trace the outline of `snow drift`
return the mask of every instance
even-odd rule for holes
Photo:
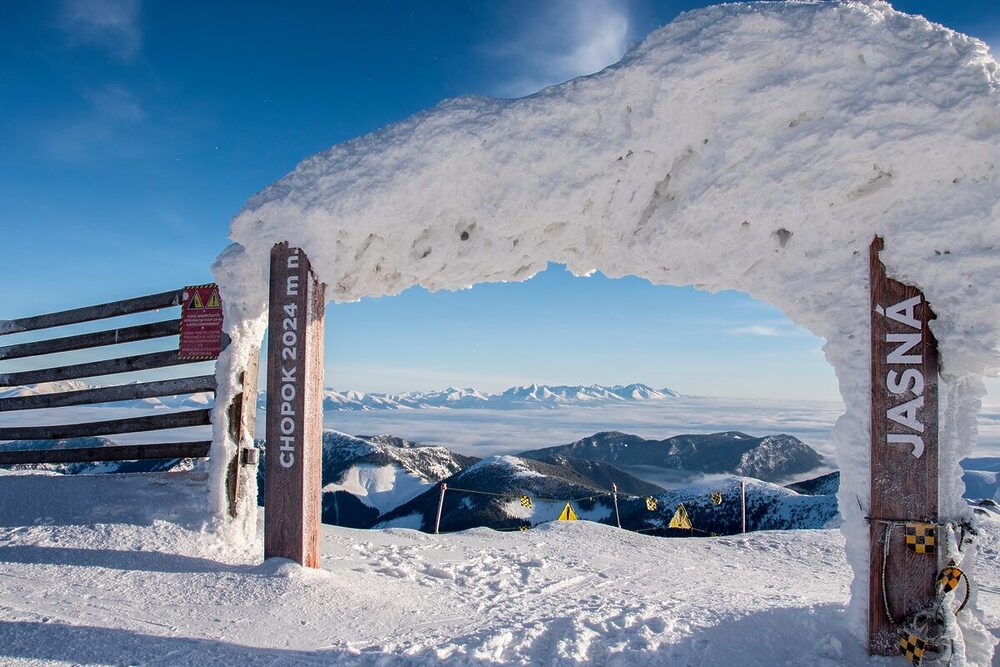
[[[959,460],[973,451],[983,374],[1000,370],[1000,280],[1000,186],[996,165],[1000,152],[1000,70],[982,42],[894,10],[883,2],[733,4],[687,13],[647,38],[613,67],[518,100],[458,98],[375,133],[339,145],[303,161],[295,171],[253,197],[231,223],[232,244],[220,257],[215,270],[227,303],[227,326],[236,343],[219,363],[220,387],[229,387],[241,360],[263,334],[269,251],[280,240],[304,249],[336,302],[395,294],[413,285],[454,290],[486,281],[526,280],[555,260],[582,276],[598,269],[609,276],[637,275],[657,284],[692,285],[705,290],[739,289],[780,308],[793,320],[828,341],[824,352],[837,374],[846,409],[833,434],[843,475],[840,497],[848,559],[856,575],[852,588],[851,623],[860,635],[867,605],[867,529],[869,405],[867,247],[876,233],[885,237],[884,261],[891,276],[922,288],[939,319],[933,323],[943,365],[941,396],[941,517],[965,514]],[[221,516],[225,456],[218,451],[212,484]],[[980,647],[989,643],[982,631],[968,626]],[[244,528],[252,531],[254,507],[246,507]]]

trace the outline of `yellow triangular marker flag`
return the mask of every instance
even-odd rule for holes
[[[693,527],[685,508],[683,504],[680,504],[668,525],[671,528],[692,529]]]
[[[199,291],[195,289],[191,291],[191,298],[187,306],[189,310],[200,309],[204,307]]]
[[[577,514],[575,512],[570,502],[567,502],[562,512],[558,518],[558,521],[574,521],[578,520]]]
[[[212,292],[206,305],[206,308],[214,309],[221,308],[221,306],[218,289],[214,289]]]

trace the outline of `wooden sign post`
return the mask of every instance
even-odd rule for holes
[[[890,655],[899,653],[898,624],[933,601],[937,563],[934,532],[938,518],[938,346],[928,324],[935,316],[920,290],[889,278],[879,257],[884,241],[876,236],[870,248],[871,316],[871,456],[869,654]]]
[[[325,286],[316,279],[305,253],[280,242],[271,251],[266,420],[265,523],[264,558],[279,557],[288,558],[308,567],[319,567],[321,493],[323,338]]]

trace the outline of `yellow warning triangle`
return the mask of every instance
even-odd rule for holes
[[[562,512],[558,518],[558,521],[574,521],[578,520],[577,514],[575,512],[570,502],[567,502]]]
[[[221,307],[218,289],[213,289],[213,290],[205,307],[211,309],[216,309]]]
[[[669,523],[669,528],[675,528],[692,529],[693,527],[689,517],[683,504],[680,504]]]
[[[191,298],[187,306],[188,310],[200,309],[205,308],[201,298],[200,293],[197,289],[191,290]]]

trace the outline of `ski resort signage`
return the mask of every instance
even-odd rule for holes
[[[317,280],[303,251],[280,242],[272,248],[270,273],[269,323],[266,418],[265,533],[264,542],[265,558],[278,557],[288,558],[308,567],[319,567],[319,540],[321,501],[321,464],[324,292],[324,285]]]
[[[218,358],[222,348],[223,309],[218,287],[215,283],[184,287],[182,293],[180,335],[178,359],[185,360],[208,360]]]
[[[919,528],[933,532],[938,517],[938,346],[928,324],[935,316],[921,291],[888,277],[879,256],[884,241],[877,237],[870,246],[871,335],[871,455],[869,653],[883,655],[899,653],[899,624],[934,599],[934,582],[937,566],[934,549],[907,548],[909,535]]]

